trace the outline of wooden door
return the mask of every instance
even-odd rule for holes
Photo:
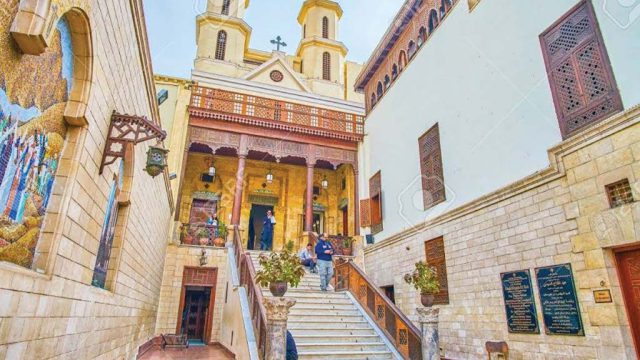
[[[640,356],[640,249],[616,253],[617,266],[626,309],[636,349],[636,353]]]
[[[188,291],[185,301],[185,306],[187,310],[186,322],[185,329],[189,340],[204,340],[204,334],[206,318],[206,308],[207,302],[204,291]]]
[[[342,219],[343,225],[342,223],[343,230],[343,234],[344,236],[348,236],[349,235],[349,231],[348,212],[348,207],[344,207],[342,211]]]

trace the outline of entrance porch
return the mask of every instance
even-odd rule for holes
[[[179,210],[176,218],[188,231],[183,233],[182,241],[196,241],[207,231],[213,239],[221,224],[240,227],[244,244],[247,249],[259,249],[264,221],[268,210],[272,211],[276,220],[270,249],[280,249],[288,241],[294,241],[297,247],[302,246],[304,232],[311,232],[358,236],[357,176],[354,151],[224,132],[216,130],[191,127],[188,150],[179,195]]]

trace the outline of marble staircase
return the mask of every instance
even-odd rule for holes
[[[380,335],[382,334],[368,318],[362,309],[352,299],[347,293],[330,291],[325,293],[320,290],[320,277],[307,271],[298,288],[290,288],[285,296],[293,298],[297,300],[289,315],[288,328],[295,339],[300,360],[323,359],[339,359],[343,360],[360,359],[376,360],[381,359],[400,359],[394,355],[395,351]],[[251,255],[256,270],[260,269],[258,258],[260,252],[252,250]],[[268,289],[263,289],[263,296],[272,297]]]

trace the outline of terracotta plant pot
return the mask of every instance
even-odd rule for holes
[[[288,288],[288,284],[285,282],[275,282],[270,284],[269,289],[272,295],[276,297],[282,297],[287,292]]]
[[[428,307],[432,307],[434,302],[435,296],[432,294],[421,294],[421,302],[423,306]]]
[[[352,248],[343,248],[342,251],[343,255],[346,256],[351,256],[352,254]]]
[[[184,237],[184,239],[183,243],[187,245],[191,245],[193,244],[193,240],[194,240],[193,236],[189,235],[188,235]]]
[[[225,245],[225,240],[223,238],[219,237],[214,239],[214,246],[219,247],[224,247]]]
[[[209,239],[207,238],[200,238],[199,241],[200,245],[205,246],[209,244]]]

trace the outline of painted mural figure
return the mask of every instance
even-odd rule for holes
[[[73,52],[69,27],[66,19],[60,19],[49,49],[43,54],[35,56],[21,54],[16,51],[0,53],[0,261],[7,261],[26,267],[31,267],[42,224],[53,191],[55,177],[66,134],[66,127],[63,115],[72,84],[73,64]],[[10,17],[0,19],[0,31],[9,34]],[[10,41],[10,37],[0,37],[0,47],[13,48],[10,44],[2,43]]]

